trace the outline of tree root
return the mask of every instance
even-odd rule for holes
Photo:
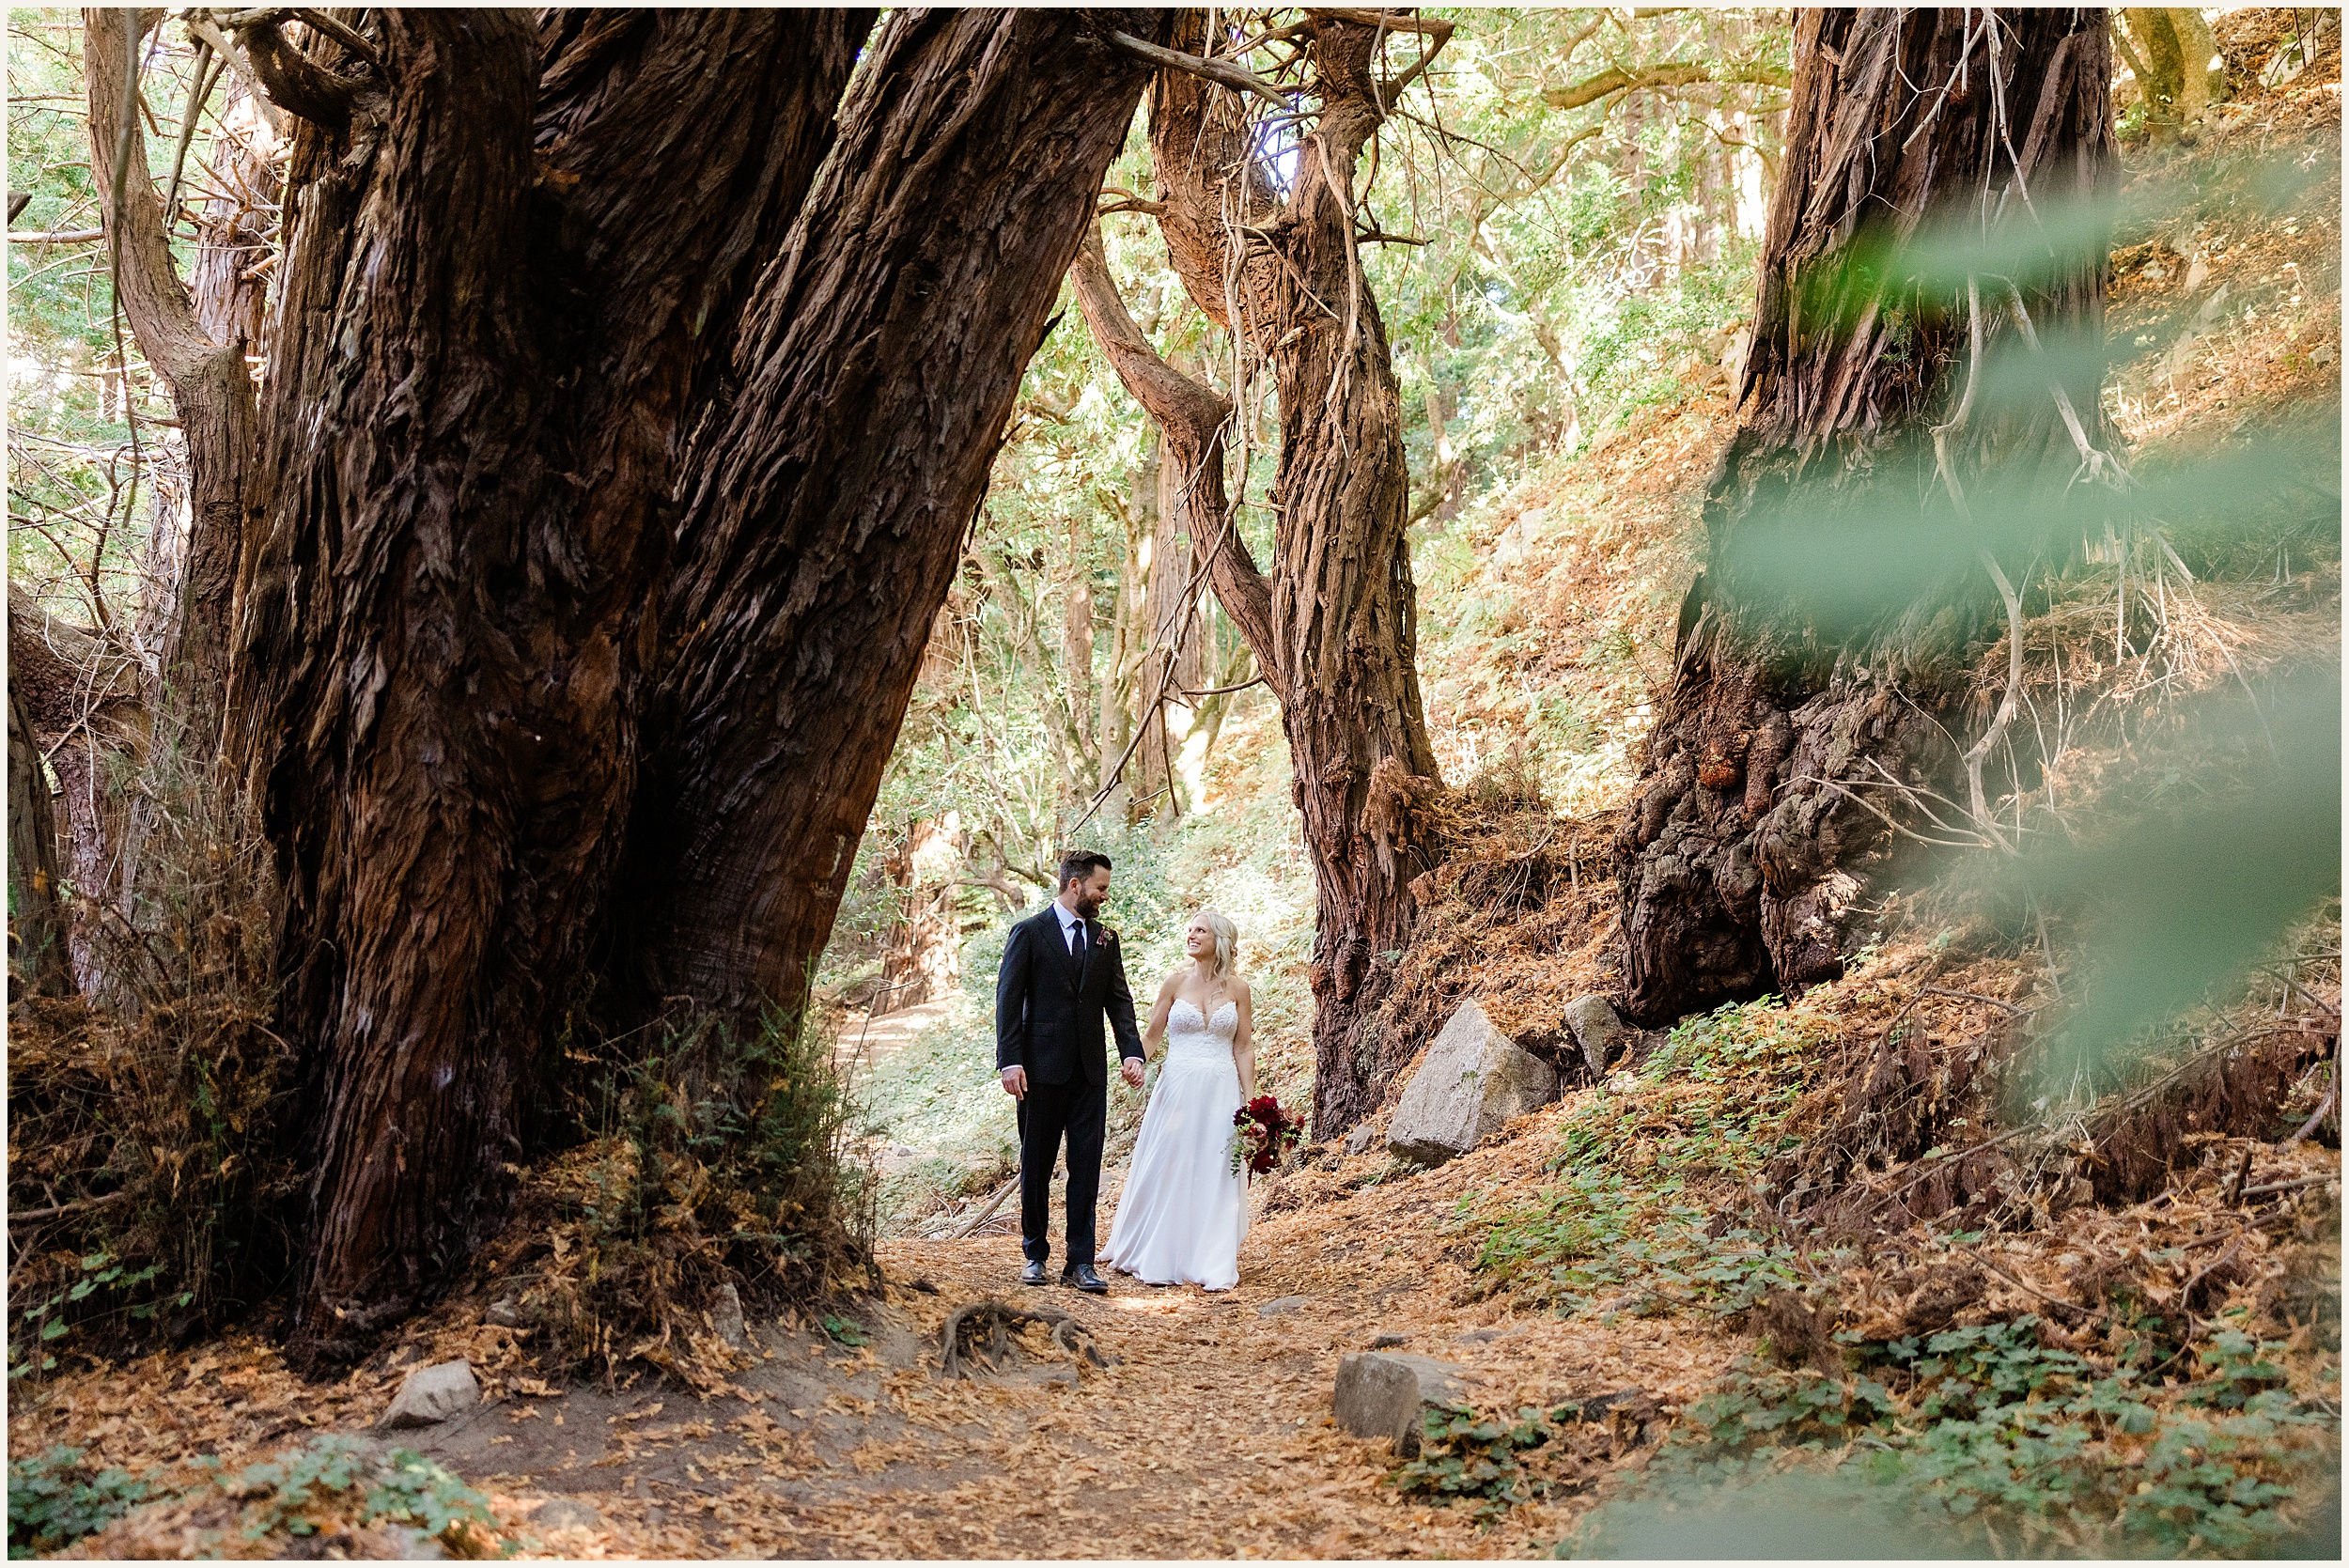
[[[1052,1308],[1022,1309],[991,1297],[956,1309],[946,1319],[941,1332],[941,1374],[950,1378],[975,1378],[974,1366],[992,1372],[1001,1369],[1014,1345],[1017,1333],[1029,1325],[1049,1326],[1053,1343],[1066,1353],[1072,1364],[1087,1362],[1099,1369],[1111,1364],[1097,1347],[1089,1329],[1071,1315]]]

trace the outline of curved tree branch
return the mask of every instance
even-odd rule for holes
[[[263,12],[262,19],[238,27],[236,33],[268,98],[282,108],[338,135],[349,127],[352,107],[364,85],[329,71],[286,41],[272,12]]]
[[[1257,657],[1277,695],[1282,694],[1269,586],[1232,520],[1223,484],[1223,431],[1233,412],[1227,401],[1167,364],[1130,316],[1109,272],[1098,223],[1092,226],[1068,274],[1090,329],[1122,382],[1159,427],[1167,442],[1167,457],[1184,476],[1177,499],[1177,532],[1187,532],[1201,551],[1221,603]]]
[[[1703,84],[1745,84],[1787,87],[1792,85],[1789,71],[1767,64],[1730,62],[1716,68],[1692,61],[1628,70],[1614,66],[1569,85],[1546,89],[1541,95],[1545,105],[1556,110],[1573,109],[1624,91],[1670,88]]]

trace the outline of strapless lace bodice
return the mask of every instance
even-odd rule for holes
[[[1169,1013],[1167,1041],[1167,1065],[1219,1065],[1236,1070],[1232,1049],[1237,1023],[1237,1002],[1227,1000],[1216,1007],[1211,1015],[1203,1015],[1198,1007],[1187,999],[1177,999]]]

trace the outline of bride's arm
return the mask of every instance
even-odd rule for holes
[[[1238,1019],[1233,1047],[1243,1101],[1255,1098],[1255,1048],[1252,1026],[1252,991],[1242,980],[1237,997]]]
[[[1173,1001],[1178,992],[1179,973],[1170,973],[1163,981],[1149,1016],[1143,1044],[1143,1049],[1145,1061],[1155,1061],[1162,1048],[1165,1032]]]

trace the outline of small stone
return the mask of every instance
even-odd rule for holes
[[[570,1498],[555,1498],[542,1504],[527,1515],[528,1522],[544,1530],[577,1529],[599,1530],[606,1529],[606,1520],[597,1509],[578,1499]]]
[[[380,1424],[393,1428],[410,1428],[437,1424],[478,1405],[480,1397],[478,1385],[466,1359],[462,1358],[416,1370],[409,1374]]]
[[[520,1296],[507,1295],[495,1301],[484,1313],[484,1322],[491,1326],[509,1327],[522,1327],[524,1320]]]
[[[720,1284],[715,1292],[712,1312],[713,1324],[720,1338],[729,1346],[738,1349],[745,1347],[747,1337],[742,1308],[737,1286],[730,1281]]]
[[[646,1519],[648,1526],[656,1529],[665,1526],[667,1515],[664,1508],[656,1506],[646,1510]]]
[[[1257,1309],[1261,1317],[1271,1317],[1283,1315],[1308,1304],[1309,1298],[1301,1296],[1290,1296],[1266,1302]]]
[[[2337,357],[2335,349],[2329,344],[2320,344],[2310,350],[2309,357],[2312,364],[2321,365],[2332,364]]]
[[[1420,1452],[1422,1415],[1427,1406],[1466,1402],[1465,1374],[1456,1367],[1424,1358],[1372,1352],[1348,1355],[1341,1359],[1333,1393],[1333,1408],[1339,1426],[1356,1436],[1390,1438],[1399,1455],[1411,1458]]]
[[[1377,1130],[1370,1125],[1366,1123],[1357,1126],[1347,1134],[1344,1145],[1346,1156],[1359,1156],[1371,1148],[1377,1139]]]
[[[1373,1351],[1382,1350],[1406,1345],[1408,1342],[1407,1336],[1390,1332],[1382,1332],[1374,1337],[1369,1347]]]
[[[1445,1025],[1401,1097],[1386,1136],[1391,1155],[1429,1167],[1464,1154],[1496,1133],[1504,1123],[1549,1102],[1558,1093],[1557,1071],[1522,1049],[1496,1028],[1474,1000],[1464,1001]]]
[[[1619,1053],[1627,1029],[1607,998],[1596,994],[1580,997],[1567,1003],[1563,1011],[1563,1028],[1579,1047],[1594,1080],[1603,1078],[1610,1063]]]
[[[399,1559],[405,1560],[448,1560],[449,1554],[439,1538],[415,1528],[397,1525],[390,1528],[389,1534],[397,1546]]]

